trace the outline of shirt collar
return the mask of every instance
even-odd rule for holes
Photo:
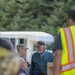
[[[39,55],[42,56],[47,52],[45,51],[41,54]]]

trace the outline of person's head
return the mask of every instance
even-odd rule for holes
[[[20,57],[20,68],[24,70],[25,70],[26,64],[24,58]]]
[[[43,53],[45,49],[45,43],[42,41],[38,41],[36,45],[35,45],[38,52],[39,53]]]
[[[10,40],[4,38],[0,38],[0,47],[2,47],[10,51],[14,51],[14,47]]]
[[[2,38],[0,38],[0,66],[1,64],[0,69],[0,75],[17,75],[19,68],[20,64],[19,63],[19,58],[14,49],[14,47],[10,40]],[[14,67],[15,65],[15,69]]]
[[[23,44],[19,44],[18,46],[17,44],[17,50],[21,56],[24,56],[26,53],[28,48],[26,48]]]
[[[71,10],[68,14],[68,23],[69,27],[70,25],[74,25],[75,23],[75,10]]]

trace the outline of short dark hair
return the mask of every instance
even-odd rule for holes
[[[4,38],[0,38],[0,47],[4,48],[8,50],[14,50],[14,47],[10,40]]]
[[[68,17],[72,19],[74,22],[75,20],[75,10],[71,10],[68,14]]]

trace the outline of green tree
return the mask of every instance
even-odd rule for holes
[[[75,7],[75,0],[0,0],[0,31],[15,31],[13,30],[18,31],[45,31],[45,32],[53,34],[55,37],[57,33],[57,30],[61,27],[63,27],[67,25],[67,14],[70,9],[74,9]]]

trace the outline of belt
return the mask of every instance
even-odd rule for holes
[[[33,75],[46,75],[48,74],[40,73],[39,74],[37,73]]]

